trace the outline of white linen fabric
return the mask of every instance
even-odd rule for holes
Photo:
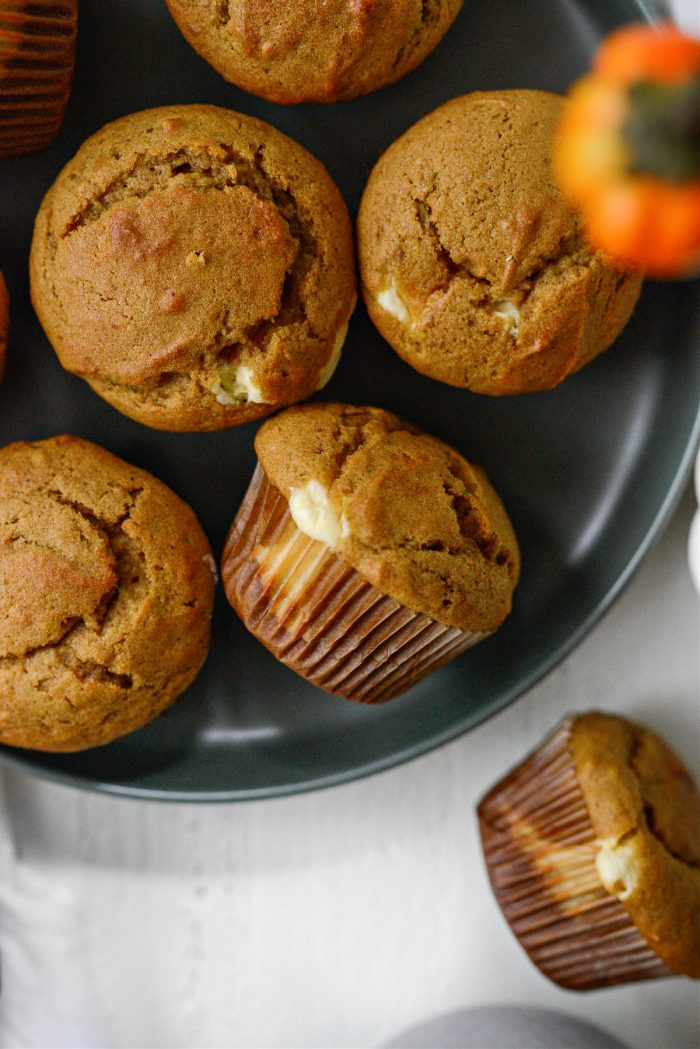
[[[74,887],[62,876],[59,881],[46,869],[24,863],[18,854],[5,800],[4,774],[0,774],[0,1045],[5,1049],[31,1049],[50,1046],[56,1049],[94,1049],[105,1044],[105,1033],[93,1005],[84,939],[86,926],[81,919],[81,902]]]

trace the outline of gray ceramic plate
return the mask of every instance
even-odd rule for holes
[[[628,330],[611,351],[554,392],[504,400],[475,396],[422,378],[394,355],[358,307],[340,367],[325,397],[389,407],[447,440],[487,467],[513,518],[522,546],[524,569],[513,614],[498,634],[394,702],[374,710],[325,696],[276,662],[242,627],[220,594],[210,659],[195,685],[175,707],[142,732],[102,749],[66,757],[3,750],[7,764],[85,787],[134,796],[188,800],[241,799],[287,793],[341,782],[405,761],[466,731],[520,695],[570,651],[621,590],[669,515],[689,466],[698,427],[700,287],[649,285]],[[14,302],[9,370],[0,392],[0,443],[68,431],[99,442],[127,460],[154,472],[194,506],[218,553],[253,469],[253,425],[214,435],[170,435],[148,430],[122,417],[61,369],[29,307],[26,267],[33,215],[58,170],[90,133],[124,113],[164,103],[207,101],[261,116],[300,141],[325,162],[354,210],[371,166],[384,148],[420,116],[451,96],[477,89],[525,86],[562,90],[586,67],[597,38],[617,23],[641,17],[644,9],[631,0],[468,0],[452,31],[425,64],[399,84],[362,100],[326,107],[278,108],[226,85],[184,42],[160,0],[81,0],[81,38],[74,94],[60,140],[45,155],[0,164],[0,247]]]

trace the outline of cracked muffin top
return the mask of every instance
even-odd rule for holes
[[[190,45],[228,80],[249,91],[277,103],[324,102],[351,99],[397,81],[420,64],[442,39],[460,10],[464,0],[324,0],[311,11],[303,0],[180,0],[167,0],[171,13]]]
[[[69,751],[104,744],[144,725],[169,705],[193,680],[207,654],[214,589],[214,564],[208,542],[192,510],[159,480],[86,441],[66,435],[35,443],[23,442],[0,448],[0,743],[47,751]]]
[[[643,937],[672,970],[700,978],[700,796],[687,770],[662,739],[646,728],[616,716],[594,712],[574,718],[570,746],[578,778],[601,849],[597,858],[598,871],[605,888],[622,902]]]
[[[0,271],[0,379],[2,378],[5,364],[10,320],[9,313],[9,297],[6,283]]]
[[[547,92],[513,90],[472,94],[453,99],[415,124],[384,153],[372,172],[362,200],[358,220],[358,244],[363,290],[371,318],[396,351],[418,371],[450,384],[495,396],[550,388],[609,346],[625,325],[640,293],[641,276],[622,272],[586,245],[579,216],[559,191],[552,172],[552,140],[565,100]]]
[[[329,380],[339,356],[356,296],[351,225],[341,195],[323,166],[296,143],[263,122],[209,105],[169,106],[131,115],[106,126],[83,145],[48,191],[37,217],[30,262],[33,304],[64,368],[86,379],[98,394],[124,413],[148,425],[167,430],[214,430],[245,422],[311,395]]]
[[[381,591],[411,609],[444,624],[478,632],[493,632],[509,613],[520,566],[518,544],[503,504],[481,468],[471,465],[448,445],[384,410],[332,404],[315,404],[289,409],[266,422],[258,432],[255,445],[259,461],[271,483],[289,500],[291,515],[301,530],[323,541]]]

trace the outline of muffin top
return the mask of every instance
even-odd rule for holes
[[[325,102],[354,98],[398,80],[422,62],[442,38],[462,6],[463,0],[361,0],[349,4],[346,0],[326,0],[311,11],[303,0],[225,0],[167,0],[170,11],[190,44],[225,77],[249,91],[278,103]]]
[[[9,297],[6,283],[0,271],[0,378],[2,378],[5,364],[9,329]]]
[[[656,734],[643,727],[616,716],[594,712],[574,718],[570,746],[584,798],[601,848],[597,858],[598,872],[607,890],[622,902],[642,935],[672,970],[700,978],[700,794],[681,761]]]
[[[323,166],[300,146],[263,122],[212,106],[169,106],[134,114],[106,126],[84,144],[46,196],[37,219],[31,257],[32,295],[38,315],[65,368],[87,379],[96,391],[125,413],[149,425],[172,430],[219,429],[270,413],[275,407],[307,397],[327,381],[337,360],[355,298],[352,234],[344,201]]]
[[[520,566],[518,545],[503,505],[484,473],[443,442],[425,434],[386,410],[332,404],[313,404],[287,410],[264,424],[254,441],[260,463],[272,484],[288,499],[292,516],[300,530],[327,544],[378,589],[409,608],[444,624],[472,631],[493,632],[509,613]]]
[[[625,323],[640,291],[641,278],[615,272],[583,239],[580,218],[557,187],[552,170],[552,142],[565,99],[542,91],[507,90],[472,94],[452,99],[414,125],[383,154],[372,172],[362,200],[358,221],[359,253],[364,292],[372,319],[395,349],[419,371],[446,382],[493,395],[551,387],[610,343]]]
[[[0,741],[11,745],[53,751],[74,750],[107,742],[146,723],[178,695],[192,679],[207,653],[214,584],[211,549],[192,510],[160,481],[85,440],[64,436],[35,443],[21,442],[0,449],[0,675]]]

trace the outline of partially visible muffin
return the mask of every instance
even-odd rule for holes
[[[250,92],[278,103],[329,102],[354,98],[397,81],[419,65],[438,44],[460,11],[463,0],[377,0],[349,3],[345,0],[325,0],[311,9],[303,0],[174,0],[167,0],[171,13],[190,45],[228,80]]]
[[[52,0],[48,3],[37,0],[3,0],[0,4],[0,158],[31,153],[47,147],[60,130],[70,93],[75,59],[78,16],[77,0]]]
[[[371,319],[399,355],[421,373],[449,384],[489,395],[514,394],[551,388],[612,344],[627,322],[641,291],[642,276],[624,272],[586,245],[580,217],[560,192],[552,173],[552,142],[566,100],[548,92],[509,90],[471,94],[451,100],[415,124],[386,151],[373,170],[363,196],[358,219],[358,245],[363,292]]]
[[[7,286],[1,271],[0,274],[0,379],[2,379],[5,365],[10,321],[9,312],[9,296]]]
[[[481,802],[478,811],[486,862],[495,895],[512,929],[536,965],[558,985],[580,990],[677,974],[700,978],[700,794],[679,757],[653,732],[621,717],[594,712],[567,718],[535,752],[497,784]]]
[[[168,106],[123,117],[92,136],[58,177],[39,210],[31,252],[31,291],[36,311],[64,367],[86,379],[95,391],[120,411],[145,424],[167,430],[214,430],[257,419],[284,405],[307,398],[327,382],[337,362],[356,298],[352,232],[344,201],[324,167],[303,148],[265,123],[211,105]]]
[[[385,410],[333,404],[313,404],[287,410],[264,424],[255,440],[259,464],[245,500],[229,534],[222,558],[222,575],[228,599],[250,631],[285,664],[316,685],[343,698],[375,703],[388,700],[498,628],[509,613],[520,566],[518,544],[503,505],[481,468],[472,466],[453,449]]]
[[[210,547],[192,510],[158,479],[80,438],[64,436],[33,443],[20,441],[0,450],[0,743],[57,753],[102,745],[145,725],[174,701],[194,679],[207,654],[214,589],[214,565]]]

